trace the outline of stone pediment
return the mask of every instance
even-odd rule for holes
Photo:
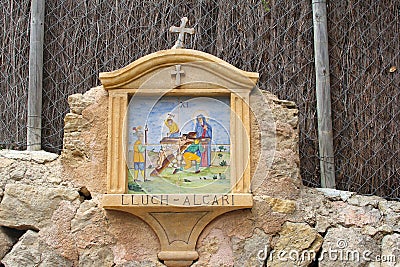
[[[105,90],[126,89],[136,89],[140,88],[147,89],[172,89],[176,87],[183,88],[203,89],[228,88],[232,90],[239,89],[245,89],[250,90],[255,86],[259,76],[258,73],[243,71],[224,61],[210,54],[196,50],[186,49],[171,49],[156,52],[143,57],[120,69],[110,72],[106,72],[100,73],[99,77]],[[173,71],[176,65],[181,65],[184,72],[181,84],[177,86],[172,80],[170,83],[164,81],[171,81],[171,71]]]

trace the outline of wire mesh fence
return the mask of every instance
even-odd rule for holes
[[[0,147],[4,147],[16,149],[25,149],[26,145],[27,101],[28,76],[29,68],[29,49],[30,1],[1,1],[0,15],[1,25],[3,25],[0,47],[0,112],[1,116],[0,125]]]
[[[173,46],[175,39],[168,30],[171,25],[179,25],[181,16],[189,17],[189,26],[196,28],[196,34],[186,38],[187,47],[207,52],[221,58],[239,68],[260,73],[259,86],[276,94],[281,98],[295,101],[299,108],[301,173],[305,185],[320,187],[316,109],[311,1],[307,0],[294,1],[282,0],[236,0],[172,1],[160,0],[136,1],[60,0],[46,2],[44,56],[42,147],[46,150],[59,153],[62,148],[63,118],[68,111],[67,96],[74,93],[82,93],[99,84],[98,73],[118,69],[147,54]],[[399,35],[399,7],[394,3],[390,6],[381,4],[377,13],[372,1],[360,1],[352,7],[347,1],[329,1],[329,29],[333,111],[338,188],[367,193],[374,193],[393,199],[399,199],[399,147],[398,112],[399,72],[387,73],[389,66],[399,66],[399,41],[394,38]],[[11,148],[24,149],[26,141],[26,101],[28,81],[29,21],[30,1],[0,1],[2,20],[9,30],[3,33],[1,46],[0,105],[2,117],[0,127],[0,146]],[[378,22],[378,14],[387,16]]]
[[[400,1],[361,1],[329,1],[328,9],[329,11],[328,34],[330,41],[331,84],[334,136],[336,175],[336,181],[339,188],[367,194],[375,194],[400,199],[400,111],[399,107],[400,95],[400,78],[398,69],[400,65]]]

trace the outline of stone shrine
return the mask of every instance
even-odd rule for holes
[[[251,127],[249,101],[250,94],[258,79],[258,74],[242,71],[223,61],[207,53],[188,49],[172,49],[154,53],[139,59],[120,70],[99,75],[104,89],[109,93],[107,183],[107,193],[103,198],[103,208],[124,211],[138,216],[150,225],[157,234],[161,243],[161,252],[157,255],[168,266],[188,266],[199,257],[195,247],[198,238],[204,227],[220,214],[239,209],[253,207],[253,197],[250,191],[251,178],[250,171],[250,131]]]

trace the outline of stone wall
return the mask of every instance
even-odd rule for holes
[[[289,266],[396,266],[392,261],[383,263],[368,261],[376,256],[395,256],[400,265],[400,203],[388,201],[378,197],[367,197],[348,192],[324,189],[313,189],[302,187],[299,172],[297,110],[292,102],[279,100],[271,94],[259,92],[252,96],[251,105],[253,111],[252,148],[257,156],[252,164],[254,203],[253,209],[232,212],[219,217],[205,228],[196,246],[201,258],[192,266]],[[99,86],[82,95],[78,94],[69,97],[71,111],[65,118],[64,150],[61,156],[45,152],[23,152],[4,150],[0,152],[0,262],[6,266],[163,266],[156,257],[160,247],[157,237],[149,226],[138,218],[122,212],[103,210],[100,205],[102,196],[105,192],[108,96]],[[336,250],[352,254],[347,258],[331,252]],[[272,146],[275,153],[269,154]],[[355,250],[360,254],[357,260]],[[371,255],[363,257],[364,252]]]

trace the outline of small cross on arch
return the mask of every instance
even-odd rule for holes
[[[194,34],[195,31],[194,28],[185,28],[187,21],[188,23],[188,19],[187,17],[183,17],[181,20],[181,23],[179,27],[173,26],[170,27],[169,31],[175,33],[179,33],[178,38],[178,39],[172,49],[183,48],[184,48],[184,41],[185,33]]]
[[[175,65],[175,69],[171,71],[171,76],[174,76],[175,74],[175,85],[177,86],[181,85],[181,73],[182,75],[184,74],[184,70],[181,69],[181,65]]]

